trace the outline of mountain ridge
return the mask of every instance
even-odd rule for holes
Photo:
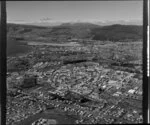
[[[109,21],[108,20],[102,21],[94,20],[96,21],[77,21],[79,20],[75,21],[39,21],[24,23],[26,22],[22,23],[18,22],[18,24],[21,23],[19,24],[29,25],[44,26],[59,26],[65,23],[71,24],[82,23],[89,23],[102,26],[106,26],[115,24],[128,25],[142,25],[143,23],[143,21],[138,19],[133,19],[135,20],[123,20]],[[17,25],[17,22],[16,23]]]
[[[15,24],[8,24],[7,26],[8,36],[11,36],[20,37],[24,39],[31,40],[39,38],[40,41],[40,39],[42,40],[47,39],[51,41],[50,39],[62,39],[62,38],[67,41],[67,39],[75,38],[79,39],[83,39],[88,38],[96,40],[104,40],[102,41],[110,40],[115,41],[128,39],[136,41],[135,40],[143,39],[142,38],[142,33],[143,27],[139,25],[125,25],[117,24],[106,26],[101,26],[89,23],[75,23],[71,24],[69,23],[65,23],[59,26],[47,27],[43,26],[39,26]]]

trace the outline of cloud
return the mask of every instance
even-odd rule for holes
[[[47,17],[44,18],[40,19],[40,21],[44,22],[45,21],[49,21],[54,19]]]

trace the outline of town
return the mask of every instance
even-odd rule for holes
[[[113,52],[114,44],[99,42],[95,40],[92,45],[87,41],[83,46],[82,42],[77,40],[71,40],[71,44],[67,45],[59,44],[41,44],[37,42],[36,44],[32,43],[28,45],[32,47],[32,51],[21,55],[9,57],[7,59],[8,70],[7,73],[7,89],[8,87],[7,96],[7,125],[17,125],[22,124],[27,119],[37,114],[44,113],[50,110],[57,110],[73,117],[74,121],[72,124],[116,124],[141,123],[143,122],[142,111],[142,69],[140,65],[132,67],[123,67],[121,64],[129,54],[123,55],[121,51],[117,56],[116,52],[120,52],[115,48]],[[44,118],[39,118],[38,120],[32,121],[32,125],[34,125],[38,122],[42,124],[44,122],[52,122],[53,124],[60,123],[59,121],[51,120]],[[117,45],[129,46],[128,43],[118,43]],[[124,57],[118,61],[118,56]],[[108,48],[105,48],[106,44]],[[107,53],[110,51],[111,49],[111,53]]]

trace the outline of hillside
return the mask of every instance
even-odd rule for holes
[[[24,44],[18,41],[13,38],[9,37],[8,39],[7,37],[7,56],[16,56],[16,55],[25,53],[31,50],[32,49],[28,46],[27,46]]]
[[[15,24],[7,24],[7,36],[10,37],[14,37],[19,39],[17,40],[22,40],[27,39],[28,41],[28,37],[30,39],[34,39],[38,37],[39,35],[46,34],[47,31],[48,33],[49,29],[50,28],[38,26],[25,25]]]
[[[59,28],[57,29],[61,28],[62,30],[63,28],[66,29],[70,29],[68,30],[70,35],[69,36],[69,37],[74,38],[80,38],[78,39],[83,38],[83,39],[86,38],[90,38],[91,36],[91,30],[96,28],[99,27],[101,26],[99,26],[94,24],[88,23],[65,23],[61,25],[54,28],[53,29]],[[58,30],[57,30],[58,32],[60,31]]]
[[[111,41],[123,41],[127,40],[134,41],[141,40],[142,38],[142,26],[130,25],[121,25],[115,24],[117,25],[103,26],[99,26],[94,24],[86,23],[65,23],[59,26],[49,27],[45,27],[26,25],[8,24],[7,31],[8,29],[8,37],[14,37],[18,39],[19,40],[28,40],[32,41],[32,40],[48,42],[64,42],[68,40],[68,39],[75,38],[80,39],[91,38],[95,40],[99,40],[104,41],[108,40]]]
[[[56,41],[57,38],[57,41],[62,40],[66,40],[70,38],[84,38],[91,37],[90,32],[92,28],[96,28],[97,26],[98,25],[90,24],[70,25],[66,25],[64,24],[59,26],[49,27],[41,27],[28,25],[24,25],[8,24],[7,30],[8,32],[8,37],[16,37],[21,39],[19,40],[37,40],[52,41]]]
[[[121,25],[115,24],[117,25],[105,26],[100,28],[96,28],[92,30],[91,34],[95,37],[92,38],[95,40],[102,40],[106,41],[104,40],[117,41],[122,41],[127,40],[136,41],[142,39],[142,26],[130,25]]]

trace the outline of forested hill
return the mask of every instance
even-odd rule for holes
[[[118,24],[114,25],[101,27],[96,28],[91,31],[92,36],[93,34],[93,39],[96,40],[103,40],[118,41],[130,40],[134,41],[141,40],[143,35],[143,28],[142,26],[132,25],[119,25]]]
[[[44,27],[27,25],[9,24],[8,23],[7,29],[8,33],[8,37],[11,36],[19,37],[20,38],[26,40],[38,40],[36,39],[49,41],[52,39],[57,39],[57,43],[58,41],[58,39],[62,39],[66,40],[72,38],[82,39],[87,38],[91,38],[95,40],[99,40],[106,41],[106,40],[113,41],[126,41],[124,40],[133,41],[137,41],[142,39],[143,33],[142,34],[143,27],[138,25],[121,25],[117,24],[108,26],[101,26],[93,24],[87,23],[80,23],[74,24],[66,23],[64,24],[59,26],[49,27]]]

